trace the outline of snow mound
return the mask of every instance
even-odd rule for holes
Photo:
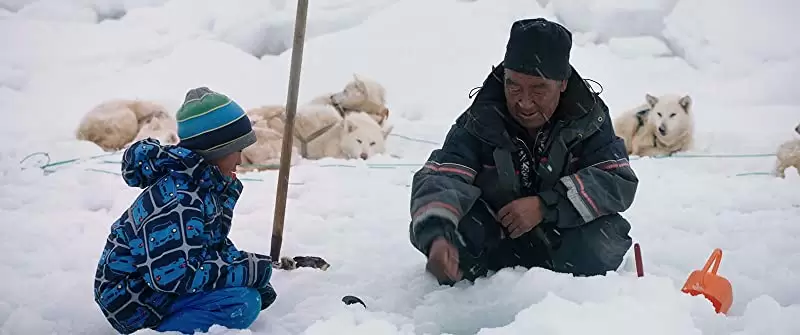
[[[589,44],[606,45],[617,55],[627,58],[646,56],[677,57],[689,67],[712,74],[722,80],[712,88],[707,85],[699,85],[690,91],[729,91],[732,98],[748,103],[796,104],[800,101],[800,95],[793,93],[793,83],[800,74],[796,59],[800,58],[800,40],[793,35],[800,30],[800,23],[787,13],[800,11],[800,3],[790,0],[769,0],[764,2],[711,0],[706,1],[686,0],[550,0],[540,0],[550,13],[574,33],[575,44],[585,46]]]
[[[782,63],[791,63],[800,57],[800,39],[795,35],[800,28],[800,23],[786,13],[796,13],[800,8],[800,3],[790,0],[769,0],[756,2],[741,0],[707,0],[703,1],[681,0],[664,20],[666,24],[664,35],[688,62],[699,68],[716,70],[720,72],[747,73],[759,71],[760,66]]]
[[[604,43],[614,37],[649,36],[660,36],[664,26],[664,19],[678,0],[551,0],[549,3],[557,18],[571,30],[578,32],[591,32],[598,43]]]
[[[78,22],[93,23],[98,21],[98,14],[92,9],[82,5],[74,1],[56,0],[40,0],[27,5],[17,12],[17,18],[42,20],[47,21],[55,21]]]
[[[648,58],[670,56],[672,52],[666,44],[661,40],[651,36],[642,36],[638,37],[616,37],[612,38],[608,41],[608,45],[611,51],[617,55],[626,58]]]
[[[224,13],[215,22],[212,32],[216,37],[241,49],[257,57],[268,55],[279,55],[292,47],[294,35],[294,22],[296,15],[296,2],[250,0],[240,2],[239,6],[231,6],[237,8],[219,12]],[[315,1],[309,4],[306,32],[306,39],[312,39],[320,35],[332,33],[357,26],[371,13],[382,9],[396,0],[373,0],[357,6],[341,1]],[[226,8],[231,5],[225,3]]]
[[[26,82],[26,78],[24,72],[16,68],[0,64],[0,87],[4,87],[15,90],[21,90],[25,86]]]
[[[36,0],[0,0],[0,8],[6,10],[13,12],[17,12],[18,11],[24,7],[29,4],[38,1]]]
[[[4,8],[11,11],[18,12],[21,18],[51,21],[93,23],[106,20],[114,20],[122,18],[128,11],[137,8],[162,5],[168,0],[41,0],[25,1],[3,0],[0,4],[0,8]]]

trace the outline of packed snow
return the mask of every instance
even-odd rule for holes
[[[800,99],[795,81],[800,72],[800,43],[796,1],[650,0],[646,1],[556,0],[523,1],[311,0],[300,93],[301,101],[342,88],[355,72],[385,84],[395,134],[387,143],[390,153],[364,161],[327,159],[303,162],[291,170],[283,255],[320,255],[333,265],[329,270],[276,271],[272,279],[279,299],[259,317],[248,332],[212,327],[212,334],[774,334],[800,334],[800,176],[790,167],[785,180],[769,176],[778,144],[799,136],[792,131],[800,121]],[[114,334],[92,299],[92,278],[111,223],[126,209],[139,190],[126,187],[119,174],[119,153],[106,155],[93,144],[74,140],[74,131],[82,115],[101,101],[118,97],[154,100],[176,110],[188,89],[204,85],[229,95],[245,108],[286,102],[295,4],[286,0],[150,0],[146,1],[78,0],[0,0],[0,109],[5,122],[0,123],[0,224],[5,237],[0,247],[0,334]],[[645,93],[690,94],[695,102],[697,146],[682,157],[631,160],[641,183],[633,206],[624,214],[632,223],[632,236],[642,247],[645,277],[637,277],[630,262],[604,277],[579,278],[538,269],[507,269],[471,284],[441,287],[424,270],[424,258],[408,242],[408,200],[411,177],[469,102],[468,94],[502,58],[510,24],[517,19],[538,16],[558,20],[574,31],[573,64],[584,77],[598,81],[613,116],[644,102]],[[236,209],[231,239],[243,250],[269,254],[277,172],[240,174],[246,189]],[[708,300],[679,292],[688,275],[703,266],[715,247],[724,251],[719,273],[731,281],[735,300],[728,316],[716,314]],[[360,296],[369,308],[341,303],[344,295]],[[54,164],[45,171],[36,166]]]

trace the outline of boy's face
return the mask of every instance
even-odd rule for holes
[[[217,166],[223,175],[233,178],[235,177],[235,173],[238,165],[242,164],[241,155],[241,151],[238,151],[218,159],[211,162],[213,165]]]

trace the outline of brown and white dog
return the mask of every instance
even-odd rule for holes
[[[349,159],[367,159],[371,156],[385,152],[385,140],[392,127],[382,128],[367,112],[348,112],[343,117],[333,106],[324,104],[299,105],[295,119],[292,156],[290,161],[293,166],[298,158],[318,159],[327,157]],[[286,111],[283,106],[273,105],[247,110],[247,114],[257,138],[257,142],[242,151],[242,166],[240,171],[275,169],[280,162],[282,143],[286,119]]]
[[[156,138],[163,144],[177,144],[178,140],[176,122],[173,116],[167,112],[165,107],[153,102],[138,100],[115,99],[104,102],[91,109],[81,120],[75,133],[76,139],[93,142],[105,151],[111,152],[121,150],[134,141],[148,137]]]
[[[386,91],[384,87],[377,82],[358,75],[354,74],[352,79],[340,92],[323,95],[311,100],[309,104],[321,104],[333,106],[344,117],[346,113],[353,112],[364,112],[368,114],[382,127],[386,126],[386,121],[389,116],[389,110],[386,106]]]
[[[794,139],[785,142],[779,146],[776,155],[776,162],[774,171],[774,175],[781,178],[785,178],[785,169],[789,167],[794,167],[800,176],[800,139]],[[795,127],[795,132],[800,133],[800,123]]]

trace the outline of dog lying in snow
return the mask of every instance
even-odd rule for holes
[[[646,103],[624,113],[613,121],[616,135],[623,139],[629,155],[648,156],[655,156],[670,155],[676,152],[689,150],[693,142],[694,132],[692,108],[692,100],[690,96],[665,95],[656,97],[646,93]]]
[[[385,153],[385,140],[393,127],[382,128],[367,112],[348,112],[343,117],[333,106],[322,104],[299,105],[295,119],[293,145],[291,161],[293,166],[298,158],[318,159],[326,157],[350,159],[355,158],[366,159],[373,155]],[[270,169],[279,164],[287,110],[282,106],[265,106],[246,111],[257,137],[257,142],[242,151],[242,167],[239,171]]]
[[[80,122],[75,134],[77,139],[93,142],[105,151],[110,152],[121,150],[131,143],[144,138],[150,137],[158,139],[162,144],[178,144],[177,125],[173,116],[169,114],[163,106],[152,102],[137,100],[129,100],[117,99],[104,102],[96,106],[85,115]]]
[[[317,97],[309,102],[311,104],[320,104],[333,106],[343,117],[348,113],[353,112],[364,112],[368,114],[382,127],[386,127],[386,120],[389,115],[389,111],[386,107],[386,92],[384,87],[375,81],[354,74],[352,79],[345,87],[342,91]]]
[[[785,169],[789,167],[794,167],[800,175],[800,139],[794,139],[786,142],[779,146],[776,154],[777,158],[774,173],[777,176],[781,178],[785,178]],[[800,135],[800,124],[798,124],[795,130]]]
[[[158,139],[161,144],[169,144],[173,145],[179,143],[179,138],[177,134],[177,122],[174,117],[162,111],[158,111],[142,122],[140,124],[139,132],[132,142],[136,142],[143,139],[150,138]]]

